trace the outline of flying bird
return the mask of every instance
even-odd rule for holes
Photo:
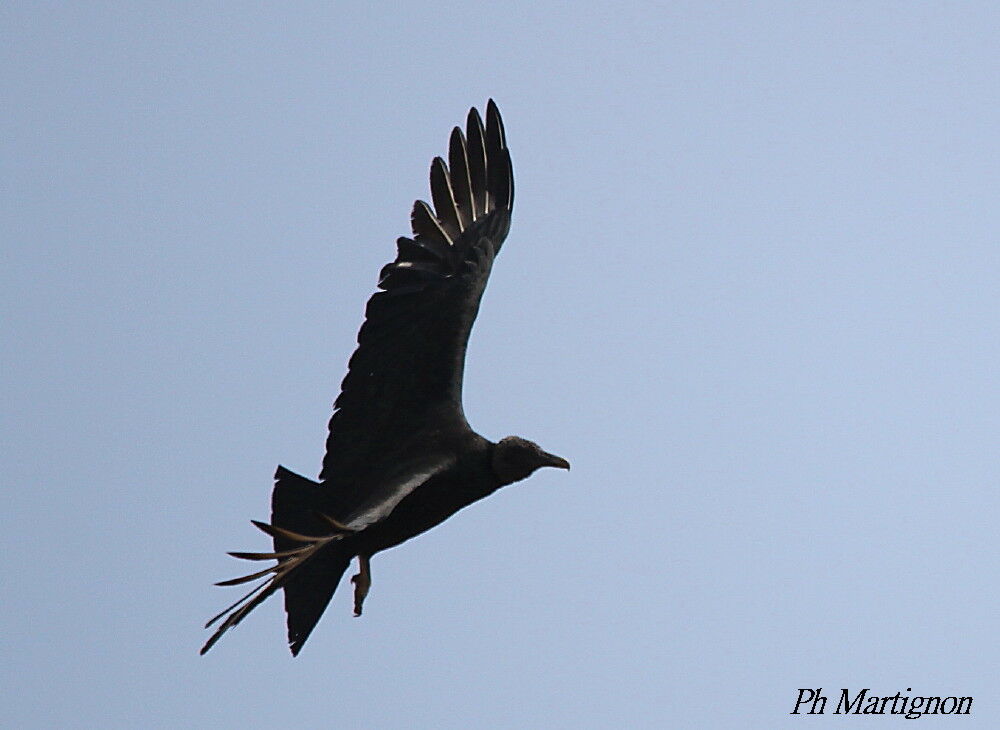
[[[429,168],[432,205],[417,200],[411,214],[412,237],[398,238],[396,259],[381,270],[377,292],[368,300],[364,321],[331,417],[322,469],[317,482],[278,466],[275,476],[270,523],[252,522],[273,539],[273,553],[234,552],[229,555],[251,561],[276,561],[270,567],[216,585],[227,586],[263,580],[260,585],[209,621],[206,628],[219,624],[200,652],[205,654],[221,637],[276,591],[283,589],[290,651],[297,655],[322,615],[345,571],[356,556],[360,570],[353,576],[355,617],[360,615],[371,584],[370,558],[434,527],[458,511],[545,466],[570,469],[569,462],[522,438],[511,435],[494,443],[470,429],[462,405],[463,370],[468,340],[493,263],[510,228],[514,191],[511,160],[498,107],[488,101],[485,126],[475,107],[468,113],[465,133],[456,126],[451,134],[447,161],[437,156]]]

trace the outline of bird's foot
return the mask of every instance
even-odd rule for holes
[[[362,615],[363,604],[371,586],[371,577],[369,560],[368,556],[358,555],[360,572],[352,577],[351,581],[354,585],[354,616],[358,617]]]

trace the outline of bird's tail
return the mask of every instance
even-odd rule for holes
[[[231,628],[280,588],[285,588],[285,604],[288,617],[288,634],[291,651],[296,655],[324,611],[352,557],[349,550],[337,549],[351,530],[319,509],[320,497],[319,484],[279,466],[275,476],[275,485],[272,497],[272,524],[252,521],[255,526],[273,538],[275,552],[265,553],[230,552],[232,556],[250,561],[277,560],[276,565],[266,569],[215,584],[221,586],[238,585],[269,576],[264,582],[206,623],[206,629],[224,619],[200,651],[203,655]]]

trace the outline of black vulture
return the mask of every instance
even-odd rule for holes
[[[493,443],[472,430],[465,417],[462,402],[463,371],[468,338],[495,258],[509,230],[513,200],[512,166],[500,113],[492,100],[488,101],[485,126],[475,107],[468,114],[465,134],[456,126],[451,133],[447,163],[439,156],[430,165],[432,207],[417,200],[411,214],[413,237],[398,238],[396,259],[381,270],[377,292],[369,299],[356,348],[334,405],[319,483],[278,466],[272,498],[271,523],[252,522],[273,539],[274,552],[229,554],[250,561],[275,560],[274,566],[217,585],[229,586],[265,578],[262,584],[212,619],[206,627],[222,622],[200,651],[205,654],[221,636],[277,590],[283,588],[290,650],[297,655],[324,611],[352,558],[359,558],[359,572],[354,577],[354,614],[359,616],[371,583],[369,559],[376,553],[399,544],[439,524],[459,510],[546,466],[569,469],[568,461],[514,435]]]

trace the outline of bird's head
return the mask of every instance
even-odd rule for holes
[[[509,436],[497,443],[493,453],[492,467],[495,474],[500,480],[502,484],[509,484],[523,479],[527,477],[539,468],[548,466],[570,470],[570,465],[567,460],[545,451],[534,442],[515,436]]]

